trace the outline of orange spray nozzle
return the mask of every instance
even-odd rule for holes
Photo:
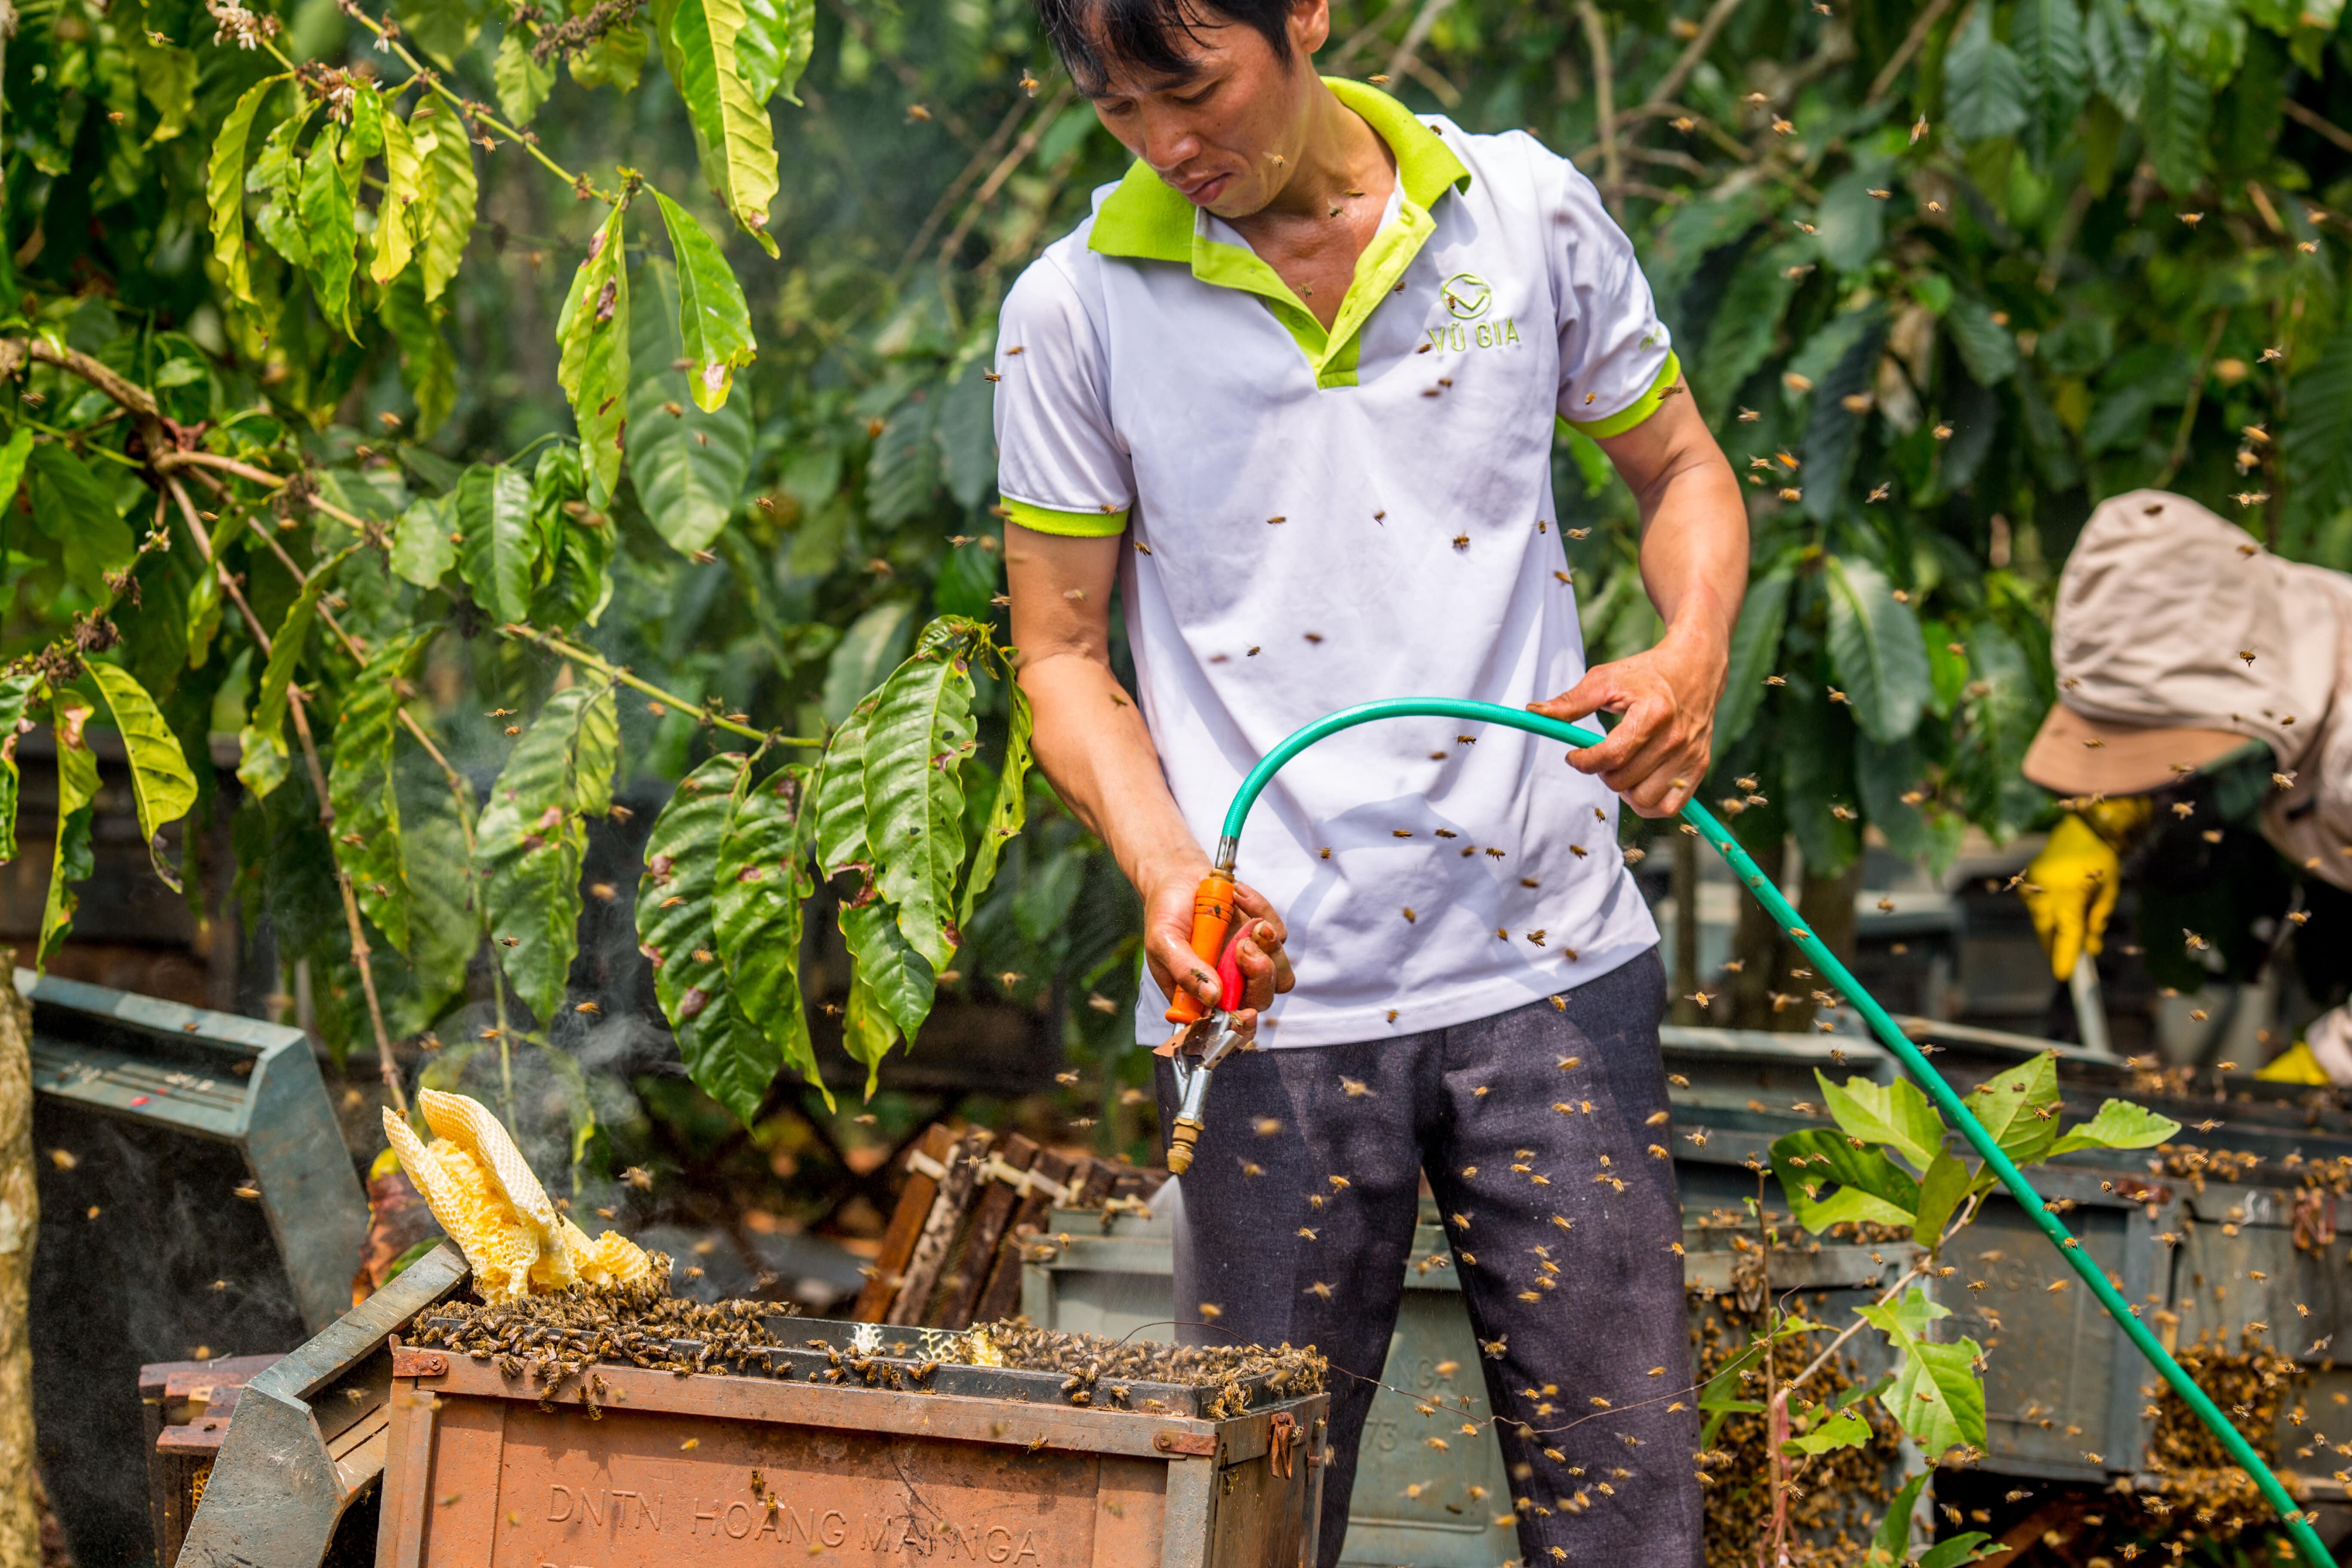
[[[1212,870],[1196,889],[1191,944],[1193,953],[1214,971],[1221,963],[1236,915],[1233,878],[1223,870]],[[1192,1024],[1204,1016],[1205,1006],[1180,977],[1172,1002],[1164,1016],[1168,1022],[1181,1026]]]

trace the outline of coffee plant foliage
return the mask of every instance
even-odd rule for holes
[[[52,735],[58,807],[40,956],[70,932],[99,786],[91,726],[118,737],[158,877],[188,888],[227,876],[285,962],[309,963],[330,1043],[391,1052],[487,991],[498,1038],[550,1055],[611,974],[581,952],[583,908],[631,909],[643,974],[694,1081],[745,1120],[836,1041],[870,1076],[947,992],[1053,1009],[1070,1039],[1116,1054],[1136,984],[1136,913],[1108,859],[1035,779],[1004,626],[988,375],[997,304],[1014,276],[1126,163],[1042,46],[1026,0],[0,0],[0,720]],[[2243,522],[2259,547],[2352,567],[2352,326],[2341,306],[2352,166],[2341,0],[1963,0],[1531,5],[1521,0],[1340,0],[1323,62],[1479,132],[1525,127],[1585,168],[1635,239],[1698,403],[1753,490],[1754,572],[1717,730],[1717,775],[1752,846],[1797,844],[1809,875],[1835,875],[1874,826],[1900,854],[1948,863],[1969,824],[2008,837],[2051,812],[2017,763],[2050,698],[2045,619],[2053,572],[2093,504],[2143,484],[2181,489]],[[1638,519],[1597,447],[1564,436],[1555,460],[1565,547],[1595,658],[1644,646],[1658,626],[1634,569]],[[593,839],[651,800],[635,889],[585,879]],[[227,788],[234,738],[235,866],[205,866],[173,827]],[[14,743],[0,752],[0,849],[16,853]]]

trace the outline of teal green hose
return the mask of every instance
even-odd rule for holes
[[[2250,1444],[2149,1331],[1954,1090],[1824,943],[1805,927],[1800,916],[1720,822],[1694,799],[1680,814],[1727,861],[1734,872],[1816,966],[1827,984],[1846,997],[2043,1232],[2128,1338],[2252,1478],[2287,1526],[2310,1568],[2334,1568],[2334,1561],[2292,1497]],[[1598,745],[1604,737],[1591,731],[1528,711],[1478,701],[1417,698],[1371,702],[1340,710],[1296,731],[1264,758],[1244,780],[1224,819],[1219,862],[1228,868],[1250,809],[1276,772],[1307,746],[1339,731],[1377,720],[1427,716],[1496,723],[1545,736],[1578,748]]]

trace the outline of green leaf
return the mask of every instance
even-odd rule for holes
[[[1885,1552],[1894,1563],[1902,1563],[1907,1558],[1913,1518],[1921,1492],[1935,1472],[1931,1467],[1910,1478],[1895,1494],[1881,1523],[1874,1543],[1876,1549]]]
[[[1865,1446],[1874,1436],[1869,1424],[1857,1411],[1846,1410],[1833,1413],[1811,1430],[1781,1445],[1782,1453],[1790,1457],[1815,1456],[1835,1449]]]
[[[1871,194],[1873,187],[1882,187],[1889,177],[1885,164],[1875,160],[1842,176],[1824,192],[1818,212],[1814,238],[1822,259],[1840,273],[1863,270],[1877,256],[1884,240],[1885,203]],[[1765,323],[1767,331],[1778,324],[1777,321]]]
[[[898,1031],[911,1040],[927,1017],[935,996],[935,969],[908,940],[902,930],[903,918],[869,888],[841,907],[837,918],[859,982],[868,989]]]
[[[380,115],[386,173],[384,193],[378,205],[369,277],[379,285],[388,284],[406,268],[414,253],[416,233],[430,219],[430,204],[419,205],[425,196],[424,163],[408,123],[386,110]]]
[[[2091,0],[2084,32],[2085,49],[2096,88],[2126,119],[2137,116],[2144,87],[2148,39],[2126,0]]]
[[[264,239],[291,265],[299,268],[310,265],[309,238],[299,211],[302,163],[296,145],[316,108],[306,97],[297,100],[296,111],[278,122],[270,132],[247,176],[247,190],[266,195],[265,204],[256,216],[256,227]]]
[[[2010,21],[2010,44],[2020,64],[2028,118],[2024,141],[2037,165],[2046,163],[2053,151],[2067,140],[2087,99],[2089,68],[2083,17],[2075,0],[2018,0]],[[1979,374],[1979,382],[1991,384]]]
[[[408,125],[423,165],[422,182],[430,205],[419,236],[425,300],[429,303],[438,299],[457,268],[474,227],[478,189],[470,142],[456,116],[428,93],[413,114]]]
[[[1964,1443],[1981,1447],[1986,1440],[1984,1394],[1972,1367],[1981,1349],[1970,1339],[1952,1343],[1929,1342],[1922,1337],[1932,1321],[1949,1315],[1949,1310],[1929,1302],[1920,1289],[1914,1285],[1899,1304],[1863,1306],[1856,1312],[1883,1331],[1901,1359],[1893,1385],[1880,1396],[1882,1404],[1917,1441],[1930,1460]]]
[[[1857,725],[1874,739],[1889,744],[1910,734],[1931,691],[1931,677],[1917,618],[1908,605],[1897,601],[1886,578],[1874,567],[1856,558],[1833,555],[1825,558],[1823,578],[1829,606],[1828,644],[1834,678],[1841,683]]]
[[[929,508],[941,478],[941,452],[934,437],[935,405],[928,395],[910,396],[890,416],[874,446],[868,467],[867,511],[875,523],[887,527],[912,521]]]
[[[116,592],[107,582],[108,575],[127,571],[137,559],[137,546],[113,500],[82,460],[59,443],[45,442],[33,446],[29,458],[33,517],[37,527],[61,545],[66,574],[72,584],[102,605],[111,601]]]
[[[530,42],[518,25],[510,26],[502,37],[493,62],[493,79],[501,111],[509,122],[520,128],[530,124],[553,89],[554,69],[534,59]]]
[[[1956,300],[1944,316],[1945,326],[1972,379],[1983,386],[1994,386],[2015,372],[2019,362],[2016,342],[2007,329],[1993,321],[1991,310],[1980,300],[1965,298]],[[2066,0],[2051,0],[2063,6]]]
[[[898,928],[934,969],[944,967],[961,940],[954,919],[956,886],[964,858],[962,765],[977,745],[971,708],[974,689],[969,660],[970,638],[926,634],[923,647],[882,686],[869,719],[864,748],[866,841],[877,862],[878,888],[898,911]]]
[[[18,425],[5,444],[0,444],[0,513],[4,513],[16,499],[28,462],[34,441],[34,433],[30,426]]]
[[[1914,1220],[1914,1238],[1919,1245],[1934,1249],[1959,1203],[1967,1196],[1971,1185],[1971,1173],[1965,1163],[1948,1150],[1939,1150],[1921,1179],[1918,1208]]]
[[[17,852],[16,826],[20,789],[20,773],[16,753],[18,741],[33,724],[32,710],[47,702],[51,693],[47,679],[32,668],[19,668],[0,676],[0,864],[14,859]]]
[[[2216,89],[2228,85],[2245,57],[2248,35],[2245,16],[2231,0],[2138,0],[2137,8],[2172,56],[2204,83]],[[2144,129],[2154,130],[2144,121]]]
[[[2159,182],[2170,192],[2186,195],[2201,181],[2209,158],[2209,134],[2212,114],[2212,90],[2174,47],[2164,46],[2156,50],[2147,63],[2139,119],[2148,160]]]
[[[2027,85],[2023,69],[2014,52],[1993,38],[1991,30],[1992,5],[1987,0],[1979,0],[1951,40],[1945,60],[1945,127],[1964,142],[1969,142],[2017,133],[2028,124]]]
[[[605,508],[618,488],[627,414],[630,369],[630,329],[628,279],[623,239],[623,208],[616,206],[592,242],[590,254],[576,271],[557,324],[561,353],[557,377],[572,408],[591,485],[591,504]]]
[[[431,1027],[463,999],[468,971],[483,938],[475,890],[479,881],[467,859],[465,825],[476,816],[472,786],[462,782],[457,790],[415,743],[395,740],[394,782],[398,796],[402,853],[408,889],[410,943],[404,957],[387,949],[375,959],[378,988],[389,1028],[396,1039]]]
[[[2155,1147],[2174,1139],[2182,1129],[2179,1123],[2132,1102],[2111,1099],[2105,1101],[2093,1119],[2065,1131],[2048,1152],[2050,1158],[2084,1149],[2137,1149]],[[5,704],[0,702],[0,717],[5,717]]]
[[[1765,691],[1764,679],[1775,669],[1785,626],[1788,602],[1794,577],[1793,567],[1782,563],[1750,584],[1731,642],[1724,693],[1716,711],[1712,754],[1720,759],[1748,731],[1761,705]]]
[[[532,519],[529,479],[510,467],[477,465],[467,468],[456,492],[456,511],[461,540],[458,548],[458,570],[484,611],[502,623],[522,622],[529,618],[533,584],[543,540]]]
[[[1790,300],[1803,275],[1790,276],[1790,269],[1811,262],[1816,253],[1811,243],[1800,238],[1762,247],[1742,263],[1707,328],[1706,349],[1696,368],[1694,386],[1700,406],[1720,416],[1727,412],[1741,385],[1769,359]]]
[[[907,600],[891,600],[869,608],[851,624],[832,653],[821,699],[825,716],[838,721],[880,684],[886,674],[902,659],[916,616],[916,606]]]
[[[942,454],[944,474],[950,489],[959,505],[976,510],[990,493],[996,479],[997,455],[993,427],[993,387],[985,378],[985,362],[975,360],[966,364],[956,379],[940,393],[941,406],[933,430]],[[990,594],[993,594],[994,558],[989,555],[984,563],[991,575]]]
[[[470,47],[478,35],[486,7],[483,0],[400,0],[394,13],[405,35],[446,70],[454,69],[458,58]]]
[[[867,847],[864,772],[866,726],[876,703],[870,700],[856,708],[837,728],[822,761],[816,790],[817,820],[814,828],[814,848],[820,870],[828,878],[853,865],[869,865],[871,853]]]
[[[1923,1171],[1943,1149],[1947,1130],[1941,1117],[1924,1091],[1906,1078],[1884,1085],[1855,1075],[1841,1088],[1817,1069],[1815,1074],[1828,1110],[1844,1132],[1870,1143],[1885,1145]]]
[[[1008,697],[1007,742],[1005,755],[986,824],[982,829],[958,908],[957,921],[960,928],[969,926],[978,900],[992,883],[1004,846],[1021,831],[1025,822],[1026,776],[1033,761],[1031,746],[1034,715],[1029,700],[1008,667],[1002,688]]]
[[[1858,1221],[1908,1227],[1912,1225],[1920,1197],[1916,1182],[1877,1148],[1856,1149],[1844,1135],[1828,1129],[1807,1129],[1782,1136],[1771,1145],[1771,1164],[1799,1225],[1817,1235],[1838,1224]],[[1822,1195],[1833,1184],[1836,1191]]]
[[[308,240],[310,271],[321,311],[329,320],[348,331],[352,279],[356,268],[355,192],[345,169],[342,129],[331,121],[315,140],[303,163],[299,207]]]
[[[770,205],[780,187],[779,162],[766,107],[752,96],[738,59],[737,37],[747,23],[742,0],[668,0],[665,30],[677,87],[687,105],[707,178],[737,221],[772,258],[778,254],[775,241],[766,231]]]
[[[879,1066],[892,1045],[899,1038],[899,1030],[863,971],[854,971],[844,1015],[844,1047],[849,1057],[868,1068],[864,1097],[869,1101],[878,1087]]]
[[[452,496],[419,498],[402,512],[394,528],[389,563],[396,575],[422,588],[436,588],[449,570],[457,564],[458,550],[455,533],[455,501]]]
[[[573,686],[551,696],[511,752],[476,826],[476,863],[484,879],[486,906],[501,965],[514,989],[542,1021],[551,1020],[561,1008],[577,944],[581,865],[586,844],[585,816],[608,811],[618,750],[617,710],[611,687]]]
[[[710,545],[740,500],[751,471],[753,427],[747,399],[735,399],[713,413],[695,405],[686,373],[667,368],[685,353],[677,332],[680,300],[675,271],[667,261],[649,260],[639,268],[634,286],[640,296],[633,311],[631,353],[635,378],[627,401],[626,453],[638,496],[656,530],[680,552],[688,554]]]
[[[197,799],[198,786],[179,741],[147,691],[128,671],[115,665],[96,662],[87,667],[117,726],[130,766],[138,820],[156,873],[175,892],[183,886],[165,860],[158,838],[165,826],[185,816]]]
[[[1966,790],[1968,816],[2000,841],[2035,824],[2048,810],[2049,795],[2022,776],[2021,762],[2050,704],[2050,694],[2038,680],[2023,648],[1997,623],[1988,619],[1970,624],[1965,641],[1973,679],[1964,691],[1961,709],[1964,722],[1956,747],[1956,770]]]
[[[245,242],[245,160],[253,125],[260,108],[284,77],[272,76],[247,89],[236,101],[216,136],[208,160],[206,190],[215,254],[231,295],[249,305],[255,303]]]
[[[779,93],[796,105],[801,102],[793,91],[812,54],[814,30],[814,0],[745,0],[746,25],[737,37],[738,65],[753,100],[763,105]]]
[[[2013,1163],[2022,1165],[2048,1157],[2058,1138],[2055,1111],[2059,1098],[2054,1053],[2045,1052],[1984,1082],[1968,1095],[1963,1102]]]
[[[152,29],[152,12],[144,5],[110,9],[116,36],[130,58],[140,90],[156,109],[159,122],[147,140],[149,146],[173,140],[182,132],[194,108],[198,68],[194,54],[187,47],[163,41]]]
[[[379,294],[379,316],[397,343],[401,381],[415,402],[416,411],[409,435],[417,441],[428,439],[455,408],[457,373],[455,355],[441,327],[448,308],[425,302],[420,268],[406,269]],[[411,223],[422,225],[427,219],[413,210]],[[415,447],[404,448],[404,456],[414,460]]]
[[[1997,1544],[1988,1545],[1993,1539],[1987,1531],[1970,1531],[1939,1541],[1918,1558],[1916,1568],[1959,1568],[1985,1558],[2008,1553],[2012,1548]]]
[[[39,970],[62,942],[79,902],[72,885],[89,877],[95,868],[91,835],[93,806],[99,789],[99,767],[83,731],[94,710],[82,700],[66,693],[52,697],[51,718],[55,736],[58,773],[57,833],[35,967]]]
[[[816,888],[809,869],[811,840],[815,816],[812,768],[789,764],[744,792],[725,826],[716,868],[714,935],[732,994],[744,1016],[756,1023],[778,1060],[819,1090],[830,1110],[834,1100],[822,1080],[805,1015],[799,973],[804,905]]]
[[[335,861],[348,877],[361,910],[397,952],[412,952],[412,896],[394,768],[394,745],[404,689],[433,633],[421,628],[379,643],[342,697],[332,747],[329,789],[334,821],[331,831]]]
[[[625,93],[636,89],[648,48],[648,34],[632,18],[609,26],[603,36],[570,56],[569,66],[573,80],[583,88],[613,87]],[[577,19],[594,13],[594,0],[570,0],[570,12]]]
[[[724,834],[744,778],[745,758],[724,752],[708,760],[688,775],[656,820],[646,847],[647,868],[636,895],[636,919],[641,945],[653,965],[657,1000],[675,1032],[690,1079],[749,1125],[782,1061],[775,1045],[744,1016],[719,957],[716,924],[716,878]]]
[[[727,400],[734,370],[751,363],[756,353],[745,296],[721,252],[698,221],[657,190],[654,194],[672,244],[679,297],[677,320],[689,390],[696,405],[707,412],[716,412]]]

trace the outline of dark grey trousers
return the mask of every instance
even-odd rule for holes
[[[1215,1071],[1194,1166],[1181,1182],[1185,1232],[1176,1250],[1178,1318],[1214,1306],[1214,1329],[1184,1328],[1188,1342],[1314,1344],[1332,1362],[1331,1458],[1323,1479],[1321,1568],[1339,1562],[1364,1424],[1391,1344],[1424,1170],[1444,1216],[1509,1474],[1524,1558],[1531,1567],[1561,1560],[1621,1568],[1694,1568],[1702,1563],[1701,1495],[1693,1460],[1699,1435],[1679,1243],[1680,1212],[1665,1124],[1649,1120],[1669,1107],[1657,1032],[1664,1000],[1664,969],[1654,951],[1558,998],[1454,1027],[1369,1043],[1261,1050],[1233,1058]],[[1163,1061],[1157,1085],[1163,1126],[1174,1114],[1172,1075]]]

